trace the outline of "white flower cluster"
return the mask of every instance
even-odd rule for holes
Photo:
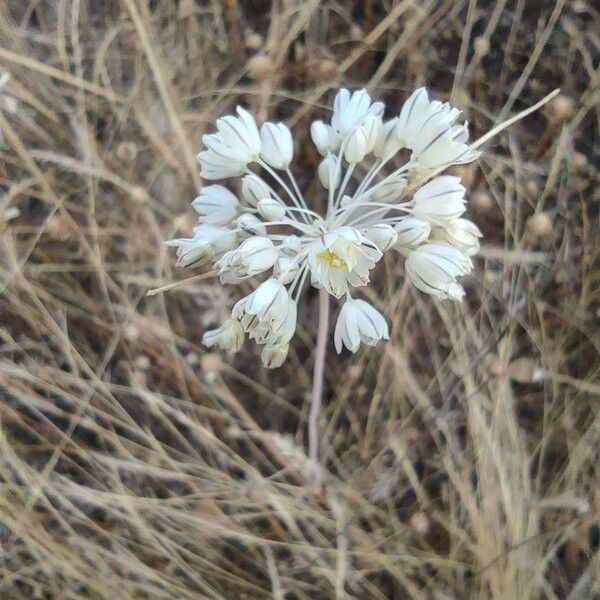
[[[237,283],[269,272],[269,277],[233,307],[231,317],[217,329],[204,334],[203,344],[237,352],[247,334],[263,346],[262,359],[266,367],[279,367],[285,359],[296,328],[297,304],[307,280],[343,302],[335,327],[334,340],[338,353],[344,346],[354,353],[362,342],[371,346],[388,337],[388,326],[382,315],[366,301],[352,297],[351,290],[368,284],[370,272],[388,249],[406,256],[405,268],[408,278],[420,290],[439,298],[461,299],[465,291],[456,279],[470,272],[480,233],[476,225],[462,217],[465,210],[465,189],[456,176],[435,176],[446,166],[473,161],[479,154],[468,145],[468,124],[455,124],[460,112],[446,103],[430,100],[424,87],[410,95],[397,117],[383,121],[384,104],[372,101],[365,89],[351,93],[343,88],[336,94],[331,124],[316,120],[311,126],[311,137],[322,157],[317,176],[327,192],[327,209],[324,217],[308,207],[289,166],[295,153],[291,132],[284,123],[264,123],[259,129],[252,115],[239,106],[236,116],[225,116],[216,121],[217,132],[202,136],[206,149],[199,154],[202,178],[214,180],[241,176],[239,196],[218,183],[204,187],[192,205],[200,217],[192,238],[170,240],[169,244],[177,248],[178,265],[213,263],[223,283]],[[407,157],[403,165],[384,174],[384,167],[401,154]]]

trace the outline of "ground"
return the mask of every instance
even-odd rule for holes
[[[363,0],[359,1],[297,0],[7,0],[0,4],[0,67],[12,76],[0,92],[0,336],[0,597],[10,599],[148,598],[169,599],[487,598],[500,599],[599,598],[600,305],[598,232],[599,172],[599,12],[592,0]],[[290,358],[280,370],[265,371],[252,344],[233,357],[206,351],[200,341],[204,330],[221,321],[241,292],[206,278],[148,297],[149,290],[199,273],[176,267],[164,240],[189,233],[195,221],[189,205],[201,184],[195,156],[216,118],[242,103],[260,118],[286,119],[295,128],[296,174],[316,207],[323,201],[313,174],[318,160],[307,133],[311,120],[325,116],[337,86],[365,87],[394,113],[412,90],[425,83],[436,98],[452,101],[466,113],[474,138],[560,87],[555,100],[488,143],[480,160],[458,171],[470,193],[469,215],[485,233],[464,304],[436,301],[419,293],[404,279],[402,262],[390,255],[379,265],[366,295],[392,324],[390,342],[340,358],[328,347],[323,411],[321,416],[324,489],[316,493],[308,472],[306,430],[317,295],[306,296]]]

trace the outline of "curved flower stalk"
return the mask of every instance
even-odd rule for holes
[[[217,119],[215,132],[202,137],[206,147],[198,156],[203,177],[210,180],[241,178],[237,193],[221,184],[206,185],[192,204],[200,218],[192,238],[170,240],[169,245],[177,248],[178,264],[212,263],[223,283],[235,284],[253,277],[264,277],[254,292],[238,301],[226,323],[204,335],[204,344],[232,351],[240,350],[245,334],[263,347],[262,361],[269,368],[283,364],[296,328],[297,305],[308,284],[343,302],[334,332],[335,348],[356,352],[361,344],[373,345],[390,337],[385,318],[365,300],[353,298],[356,289],[368,285],[372,270],[386,251],[406,258],[406,275],[416,288],[437,298],[460,300],[465,293],[458,279],[472,271],[471,257],[477,252],[480,233],[475,225],[463,217],[466,209],[465,189],[457,177],[437,174],[445,167],[472,161],[480,154],[468,144],[468,124],[457,124],[461,111],[437,100],[431,100],[423,87],[408,97],[399,114],[384,121],[384,104],[373,101],[365,89],[352,92],[342,88],[335,97],[331,122],[315,121],[310,127],[311,137],[322,158],[317,175],[323,187],[327,209],[323,215],[308,206],[289,167],[294,155],[293,135],[285,124],[266,122],[259,128],[251,114],[239,106],[236,114]],[[401,153],[409,160],[394,170],[387,166]],[[358,173],[366,173],[361,179],[352,177]]]

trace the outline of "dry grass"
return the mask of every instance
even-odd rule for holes
[[[0,343],[0,598],[75,598],[242,599],[409,598],[579,599],[600,597],[599,514],[600,409],[598,224],[599,14],[586,0],[387,0],[377,1],[263,0],[10,0],[0,3],[0,64],[13,75],[0,100],[1,273]],[[461,171],[471,192],[472,214],[487,240],[463,306],[431,301],[403,282],[402,269],[391,257],[378,270],[369,296],[393,322],[391,343],[339,360],[330,349],[327,363],[322,452],[326,468],[325,493],[315,498],[306,480],[305,431],[316,296],[306,300],[292,357],[279,372],[264,372],[251,348],[232,359],[207,354],[199,342],[203,330],[221,319],[234,296],[211,281],[198,281],[165,295],[146,297],[147,290],[191,275],[176,268],[162,241],[192,229],[190,202],[199,183],[194,156],[202,134],[218,116],[242,101],[260,115],[290,119],[302,133],[330,100],[338,84],[365,85],[396,110],[407,92],[423,81],[464,108],[477,135],[559,86],[563,94],[543,111],[514,126],[493,142],[477,165]],[[319,203],[318,185],[309,178],[318,159],[303,132],[297,141],[302,184]]]

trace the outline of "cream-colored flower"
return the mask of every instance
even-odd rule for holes
[[[378,341],[389,339],[388,326],[383,316],[372,306],[364,300],[349,298],[343,304],[335,326],[334,338],[335,348],[339,354],[344,346],[353,353],[358,350],[361,342],[373,347]]]
[[[468,124],[456,124],[461,112],[447,104],[430,98],[423,87],[408,97],[399,114],[383,121],[384,104],[373,101],[365,89],[352,92],[341,88],[335,97],[331,122],[313,121],[310,136],[322,157],[314,175],[325,190],[320,206],[326,207],[321,214],[308,204],[289,166],[295,154],[292,133],[284,123],[265,122],[259,128],[251,114],[239,106],[236,113],[216,120],[216,131],[202,137],[206,147],[199,155],[202,176],[208,179],[240,178],[241,187],[230,189],[220,184],[205,186],[193,204],[199,218],[193,236],[169,241],[177,249],[178,265],[189,265],[210,262],[223,283],[233,284],[259,277],[256,289],[235,304],[230,318],[219,328],[205,333],[203,343],[233,352],[241,347],[244,334],[262,346],[262,363],[269,368],[280,366],[286,357],[297,326],[298,303],[308,282],[343,302],[334,335],[337,350],[345,347],[355,352],[361,343],[372,345],[389,337],[386,320],[371,304],[351,297],[354,288],[367,286],[373,269],[386,251],[393,249],[405,260],[406,277],[419,289],[438,298],[461,299],[464,291],[458,280],[472,270],[471,256],[478,250],[480,233],[475,225],[463,217],[466,209],[465,189],[457,176],[438,175],[427,181],[427,176],[445,166],[467,162],[479,154],[468,145]],[[399,163],[403,147],[407,161]],[[424,182],[414,190],[415,181]]]

